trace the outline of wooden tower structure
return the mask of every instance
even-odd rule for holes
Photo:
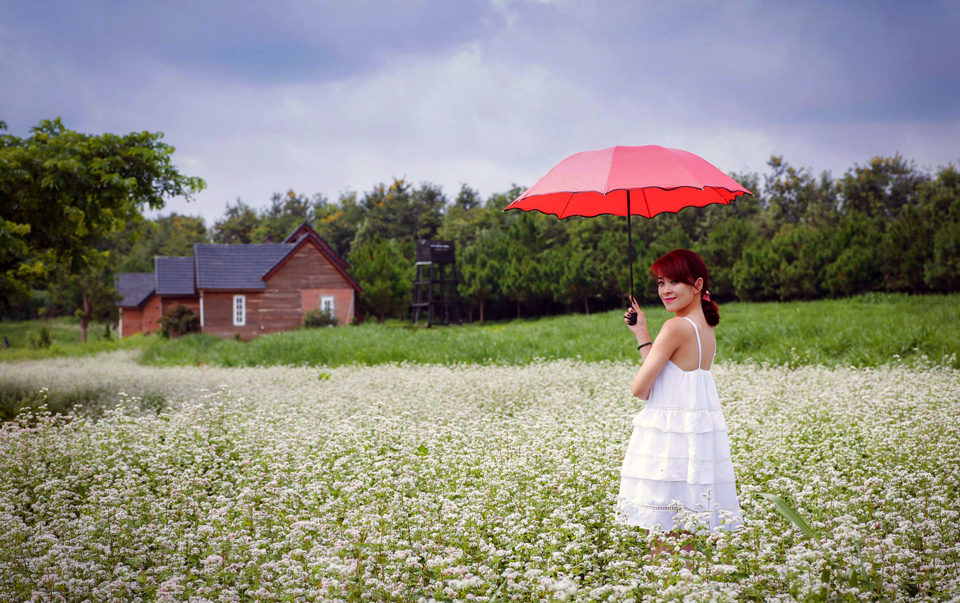
[[[445,325],[462,323],[460,316],[460,299],[457,286],[458,280],[455,265],[454,241],[438,241],[418,240],[416,252],[416,276],[414,282],[412,310],[412,323],[417,325],[421,310],[427,310],[427,327],[437,324]]]

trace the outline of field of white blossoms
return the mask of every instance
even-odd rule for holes
[[[408,365],[326,368],[155,368],[138,366],[129,351],[105,356],[0,365],[0,386],[56,393],[75,388],[115,390],[118,406],[95,419],[82,407],[66,417],[28,411],[0,427],[0,601],[419,601],[824,600],[948,600],[960,594],[960,372],[947,368],[834,369],[722,364],[713,369],[725,410],[746,530],[694,537],[695,550],[650,556],[651,533],[615,522],[619,470],[635,416],[644,403],[628,393],[636,363],[536,362],[528,366]],[[760,494],[776,493],[810,525],[805,531]],[[158,394],[169,402],[161,412],[142,411],[135,395]]]

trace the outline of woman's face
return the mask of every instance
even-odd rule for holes
[[[700,291],[697,287],[687,284],[681,281],[658,275],[657,280],[658,293],[666,309],[671,312],[676,312],[685,308],[691,303],[696,300],[696,296]],[[696,283],[698,286],[702,285],[702,279],[697,279]]]

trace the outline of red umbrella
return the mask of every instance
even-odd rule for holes
[[[677,212],[688,206],[700,207],[714,203],[728,204],[740,195],[752,193],[708,162],[696,155],[683,150],[649,145],[636,147],[620,146],[574,154],[560,162],[535,184],[502,210],[518,209],[556,215],[560,220],[571,216],[592,217],[605,214],[627,217],[631,296],[633,292],[633,257],[630,215],[637,215],[650,218],[665,212]]]

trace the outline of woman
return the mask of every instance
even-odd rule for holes
[[[654,342],[649,335],[644,315],[631,295],[632,308],[623,316],[628,327],[636,336],[643,363],[631,386],[632,394],[648,403],[633,419],[634,428],[623,460],[618,504],[619,522],[651,529],[672,530],[678,504],[697,513],[696,517],[711,530],[743,528],[725,421],[711,370],[716,349],[714,330],[720,319],[717,305],[709,299],[707,266],[699,255],[686,249],[677,249],[661,257],[652,265],[650,273],[656,279],[658,294],[666,309],[676,315],[664,323]],[[628,324],[633,311],[637,314],[636,325]],[[677,534],[691,534],[686,529]]]

